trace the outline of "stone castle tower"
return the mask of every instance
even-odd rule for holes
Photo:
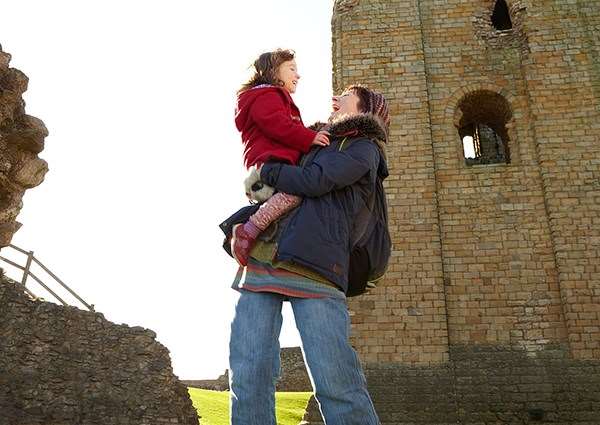
[[[350,301],[353,323],[353,343],[367,367],[367,379],[383,424],[426,423],[573,423],[600,424],[600,366],[600,0],[336,0],[332,19],[334,92],[352,83],[360,82],[383,92],[391,102],[392,124],[388,153],[391,175],[386,185],[394,250],[387,276],[375,291]]]

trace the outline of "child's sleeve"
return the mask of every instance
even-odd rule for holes
[[[280,94],[276,92],[266,92],[256,99],[250,112],[250,116],[259,127],[264,134],[282,144],[298,150],[304,153],[308,152],[315,137],[318,132],[305,128],[301,121],[296,121],[292,119]]]

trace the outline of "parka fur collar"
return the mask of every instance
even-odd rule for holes
[[[384,125],[378,117],[369,113],[362,113],[355,115],[345,115],[334,118],[329,124],[329,132],[336,137],[365,137],[374,140],[378,140],[384,143],[387,141],[386,131]]]
[[[361,113],[356,115],[344,115],[336,117],[327,124],[320,122],[313,125],[311,129],[318,131],[323,130],[329,131],[332,137],[363,137],[373,140],[378,146],[385,158],[385,145],[387,141],[387,136],[384,125],[379,117],[369,113]]]

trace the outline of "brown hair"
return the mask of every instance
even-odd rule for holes
[[[274,51],[262,53],[253,63],[254,73],[248,81],[242,85],[238,92],[239,93],[262,84],[267,84],[281,86],[284,84],[277,77],[277,70],[281,64],[294,59],[296,53],[292,50],[286,49],[278,49]]]

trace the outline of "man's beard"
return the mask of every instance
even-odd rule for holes
[[[332,111],[329,117],[328,122],[329,123],[333,122],[336,119],[343,115],[343,114],[340,113],[339,110],[335,110],[333,111]]]
[[[328,120],[329,125],[330,124],[334,122],[344,118],[345,117],[351,116],[353,114],[347,113],[343,113],[338,110],[336,111],[332,111],[332,112]]]

